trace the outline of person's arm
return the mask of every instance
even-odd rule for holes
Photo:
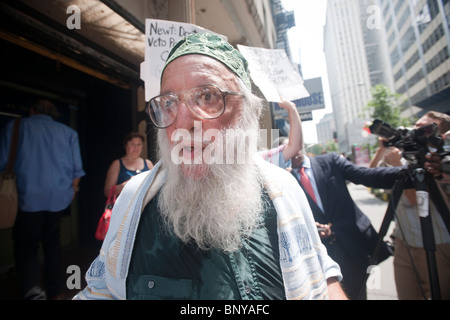
[[[450,208],[450,194],[447,194],[450,183],[450,175],[442,171],[442,167],[441,158],[438,154],[432,152],[426,155],[426,160],[424,164],[424,168],[431,174],[432,174],[434,178],[437,183],[439,190],[445,201],[448,208]]]
[[[79,176],[78,178],[74,178],[72,182],[72,186],[74,193],[73,191],[72,202],[74,199],[76,194],[79,190],[79,184],[81,179]]]
[[[288,111],[290,129],[289,132],[289,138],[287,146],[284,148],[283,153],[284,160],[286,161],[290,159],[297,155],[298,151],[303,150],[303,139],[301,119],[296,107],[294,103],[283,98],[281,98],[281,102],[279,104],[280,107]]]
[[[104,188],[104,193],[106,197],[108,197],[111,187],[117,183],[118,175],[119,175],[120,165],[119,160],[114,160],[111,164],[107,172]],[[121,191],[121,187],[120,190],[116,190],[117,194]]]
[[[316,222],[317,230],[318,228],[319,235],[321,239],[325,239],[330,237],[334,234],[333,233],[331,229],[332,224],[331,223],[327,224],[322,224],[318,222]]]
[[[384,138],[378,138],[379,143],[379,147],[376,152],[374,157],[371,159],[369,167],[372,168],[376,168],[379,162],[384,158],[384,154],[386,150],[386,148],[383,143],[386,139]]]
[[[333,278],[328,278],[327,281],[328,295],[330,300],[348,300],[348,298],[342,288],[339,282],[336,277],[331,277]]]
[[[367,187],[374,188],[392,189],[400,174],[405,167],[403,166],[368,168],[353,163],[334,153],[330,153],[324,156],[329,157],[328,162],[333,163],[336,176],[342,180],[346,180],[356,184],[361,184]]]
[[[437,182],[445,183],[449,183],[449,177],[446,173],[445,177],[443,171],[442,173],[441,157],[437,154],[433,152],[431,152],[425,156],[424,168],[435,177],[439,177],[439,181]]]
[[[149,159],[145,159],[145,160],[147,164],[147,166],[149,169],[150,171],[154,166],[154,164]]]

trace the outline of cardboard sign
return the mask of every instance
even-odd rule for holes
[[[284,50],[280,49],[270,49],[250,47],[238,45],[238,49],[244,56],[248,60],[250,75],[253,81],[259,88],[269,102],[280,102],[282,97],[288,100],[292,101],[310,96],[303,84],[303,80],[300,75],[295,69],[289,60]]]
[[[187,23],[181,23],[172,21],[152,19],[146,19],[145,33],[146,35],[145,61],[141,63],[141,78],[145,83],[145,100],[148,101],[153,97],[159,95],[160,91],[160,84],[161,74],[170,51],[180,39],[190,34],[205,32],[216,34],[216,33],[195,25]],[[218,35],[226,40],[227,38],[222,35]]]
[[[325,109],[324,95],[321,77],[317,78],[307,79],[304,82],[304,86],[309,93],[309,96],[304,98],[293,101],[295,104],[299,113],[301,114],[310,111],[320,109]],[[277,104],[274,104],[272,111],[273,116],[287,116],[287,111],[282,108]]]

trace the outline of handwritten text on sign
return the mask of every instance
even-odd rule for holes
[[[146,37],[145,60],[141,65],[141,79],[145,81],[145,98],[147,102],[153,97],[159,95],[160,87],[160,80],[161,74],[170,51],[180,39],[188,35],[194,33],[207,32],[214,33],[197,25],[164,20],[150,19],[146,19]],[[219,35],[224,38],[226,37]]]
[[[238,45],[238,49],[244,56],[248,60],[250,73],[252,79],[264,95],[267,100],[273,102],[279,102],[281,97],[291,101],[309,96],[309,94],[303,85],[303,80],[298,72],[294,68],[287,56],[285,51],[281,49],[270,49],[250,47]]]

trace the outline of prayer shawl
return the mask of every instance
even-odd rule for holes
[[[285,170],[271,164],[256,156],[254,160],[258,167],[265,187],[272,201],[277,212],[277,229],[279,240],[280,263],[285,290],[286,299],[328,299],[326,278],[337,277],[340,282],[342,278],[339,266],[329,257],[320,239],[306,196],[294,177]],[[125,186],[115,204],[113,211],[109,228],[98,257],[94,260],[86,274],[87,287],[73,299],[126,299],[126,281],[136,233],[139,224],[140,216],[146,204],[156,195],[166,178],[166,172],[159,161],[152,170],[140,174],[132,178]]]

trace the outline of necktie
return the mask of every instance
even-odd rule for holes
[[[300,181],[305,190],[316,203],[317,203],[315,195],[310,181],[308,176],[305,172],[305,168],[303,167],[299,170],[300,176]]]

